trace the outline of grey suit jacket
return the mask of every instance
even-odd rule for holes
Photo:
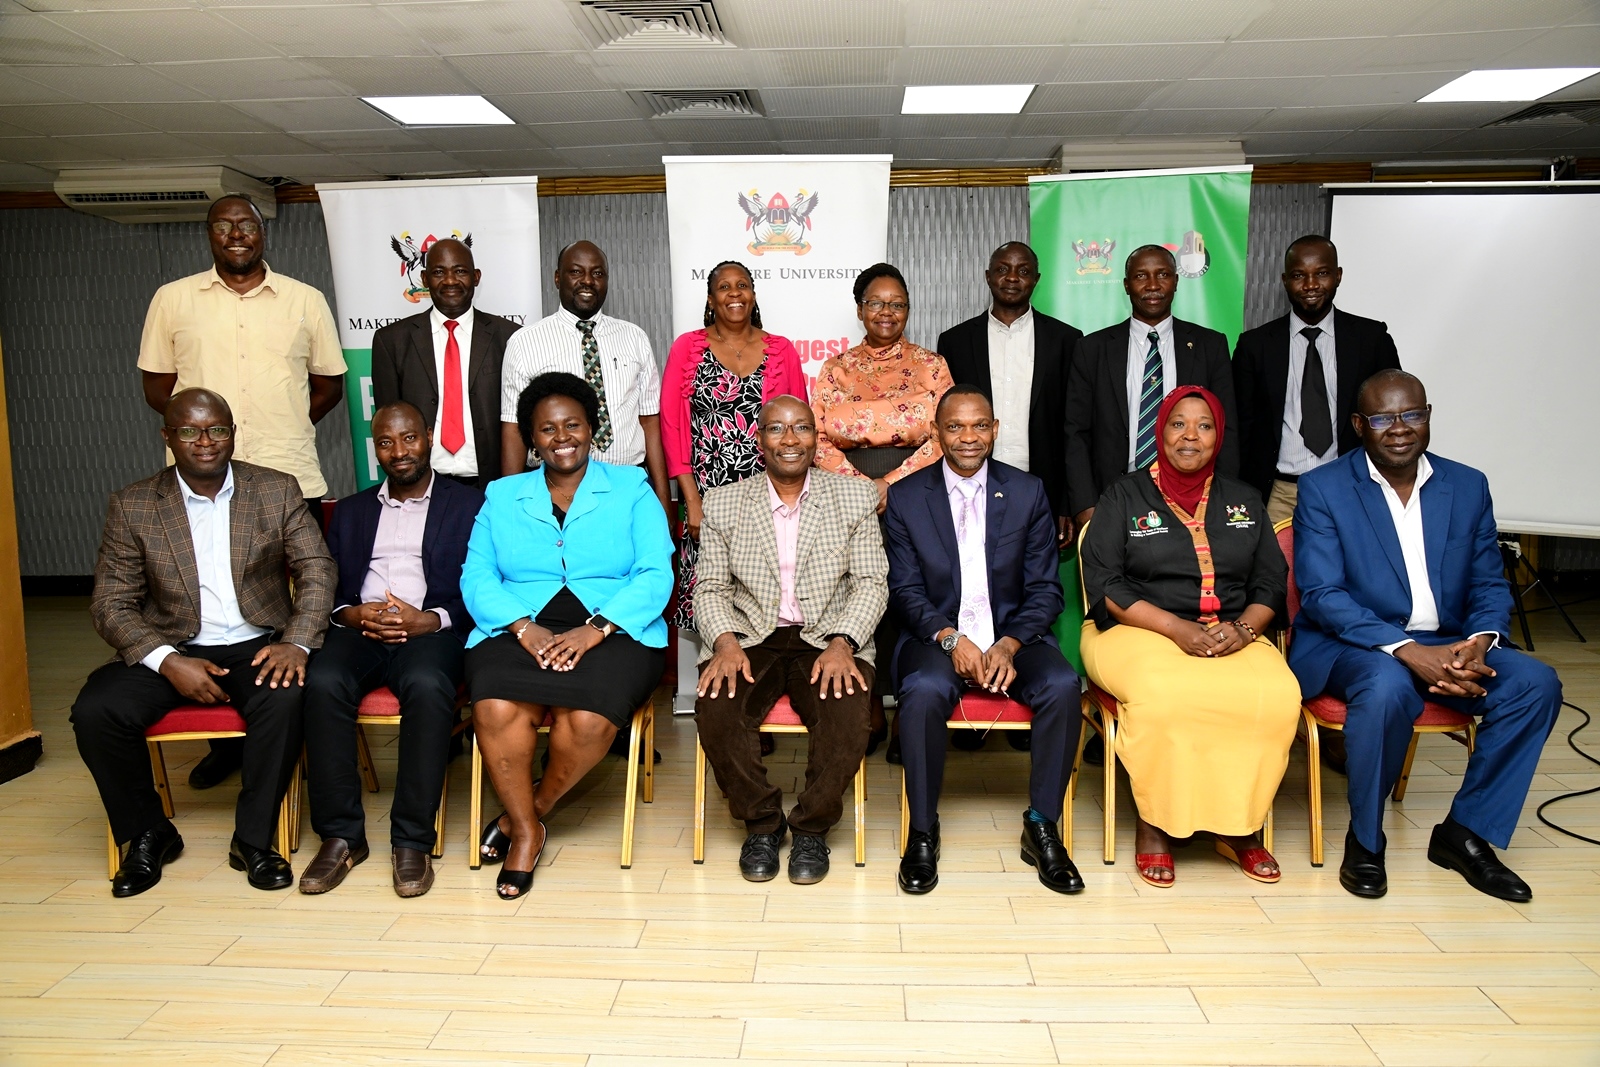
[[[887,605],[887,564],[876,508],[879,494],[870,480],[811,469],[809,494],[801,501],[794,592],[805,619],[800,638],[817,648],[825,648],[829,634],[846,634],[857,644],[859,659],[874,663],[873,633]],[[711,658],[714,640],[723,633],[737,633],[742,647],[758,645],[776,630],[781,592],[774,523],[765,473],[710,490],[704,497],[694,610],[697,628],[704,639],[698,659],[702,664]]]

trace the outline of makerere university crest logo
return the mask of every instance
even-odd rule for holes
[[[419,303],[427,297],[427,288],[420,283],[427,253],[434,243],[441,239],[432,234],[426,235],[419,247],[409,231],[402,231],[399,235],[391,237],[391,248],[401,261],[400,272],[406,279],[406,286],[402,294],[409,303]],[[463,243],[470,248],[472,244],[471,233],[464,235],[459,230],[452,230],[448,236]]]
[[[1118,243],[1109,237],[1099,240],[1081,238],[1072,242],[1071,246],[1077,259],[1076,273],[1081,276],[1090,275],[1109,275],[1112,271],[1110,256]]]
[[[753,239],[747,247],[752,254],[759,256],[769,252],[786,252],[804,256],[813,247],[804,238],[813,225],[810,215],[819,203],[816,192],[809,193],[803,188],[799,189],[792,204],[781,192],[776,192],[763,204],[758,190],[752,188],[747,195],[741,191],[736,198],[747,216],[744,228],[752,233]]]

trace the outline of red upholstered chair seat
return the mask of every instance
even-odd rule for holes
[[[1452,729],[1465,727],[1474,721],[1471,715],[1456,711],[1432,701],[1425,701],[1422,716],[1415,722],[1415,727]],[[1327,694],[1323,694],[1305,702],[1306,709],[1321,723],[1343,725],[1347,716],[1347,704]]]
[[[364,695],[358,709],[358,718],[398,716],[401,712],[399,698],[387,687],[380,687]]]
[[[230,732],[242,733],[246,731],[246,723],[234,707],[228,704],[202,705],[181,705],[170,711],[144,732],[148,740],[159,740],[164,737],[176,734],[207,732],[225,733]]]
[[[958,700],[957,706],[950,720],[951,723],[970,723],[976,725],[986,725],[1000,723],[1031,723],[1032,713],[1028,707],[1003,695],[984,692],[964,692]]]
[[[789,697],[785,694],[780,697],[774,706],[767,714],[763,721],[762,726],[803,726],[802,720],[793,708]]]
[[[1117,699],[1092,681],[1088,681],[1088,696],[1104,713],[1115,717],[1118,705]]]

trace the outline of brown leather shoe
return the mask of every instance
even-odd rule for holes
[[[393,852],[393,873],[394,889],[398,896],[405,898],[421,896],[430,890],[435,879],[429,852],[403,847],[394,847]]]
[[[323,841],[317,854],[303,872],[299,882],[299,892],[310,895],[325,893],[339,886],[353,867],[368,859],[369,849],[365,842],[358,843],[354,850],[346,840],[338,838],[328,838]]]

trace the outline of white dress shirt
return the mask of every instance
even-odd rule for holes
[[[200,623],[198,631],[190,643],[199,646],[218,646],[242,643],[272,631],[246,622],[240,610],[232,573],[231,550],[230,505],[235,490],[231,462],[222,485],[214,500],[193,491],[179,474],[176,479],[184,501],[193,545],[200,596]],[[177,649],[169,643],[154,650],[141,661],[152,670],[159,672],[162,662]]]
[[[661,371],[655,362],[647,335],[639,326],[598,312],[592,317],[612,434],[611,446],[605,450],[593,449],[592,456],[604,462],[637,467],[645,461],[645,437],[639,418],[659,415]],[[523,389],[538,374],[558,370],[583,378],[582,333],[577,329],[578,317],[562,306],[553,314],[518,330],[507,344],[502,371],[502,423],[517,423],[517,403]]]
[[[1126,471],[1133,471],[1137,454],[1140,402],[1145,372],[1145,361],[1149,348],[1148,333],[1153,329],[1157,332],[1162,368],[1162,396],[1178,385],[1177,378],[1173,319],[1170,315],[1158,324],[1152,326],[1135,318],[1129,319],[1129,340],[1126,376],[1126,386],[1129,403],[1129,446]],[[1160,430],[1158,426],[1156,435],[1159,448]]]
[[[957,540],[961,587],[961,595],[957,629],[982,651],[986,651],[995,643],[993,613],[989,595],[986,550],[987,460],[972,477],[963,478],[947,461],[941,464]]]
[[[1334,340],[1334,313],[1332,308],[1314,328],[1322,330],[1317,339],[1317,349],[1327,388],[1329,412],[1334,432],[1334,441],[1326,452],[1320,456],[1312,454],[1300,435],[1302,391],[1309,342],[1301,332],[1310,326],[1291,311],[1289,318],[1289,368],[1283,418],[1283,428],[1277,467],[1278,472],[1298,476],[1308,472],[1338,456],[1339,414],[1336,409],[1337,385],[1336,350]]]
[[[389,482],[386,478],[376,494],[381,506],[368,569],[359,590],[361,603],[382,603],[387,591],[407,604],[420,608],[427,595],[427,583],[422,555],[423,540],[430,510],[432,490],[436,484],[437,473],[431,473],[427,488],[420,497],[404,500],[391,497]],[[440,630],[451,629],[451,619],[445,608],[430,608],[440,618]],[[334,614],[346,607],[352,605],[338,605]]]
[[[433,441],[430,461],[434,471],[464,478],[477,476],[475,437],[468,390],[474,310],[470,308],[456,320],[458,325],[454,331],[460,354],[459,367],[464,436],[464,443],[454,455],[444,448],[441,437],[445,392],[445,355],[449,332],[445,327],[446,317],[436,309],[430,312],[434,360],[439,403],[432,429]]]
[[[987,318],[988,354],[994,412],[1001,428],[992,453],[993,458],[1026,471],[1029,467],[1029,415],[1035,356],[1034,316],[1031,307],[1008,326],[990,313]]]

